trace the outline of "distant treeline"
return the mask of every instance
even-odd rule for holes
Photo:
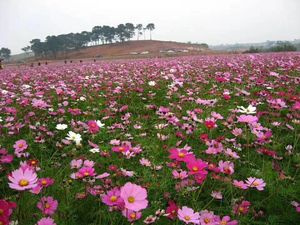
[[[58,36],[52,35],[46,37],[45,41],[41,41],[40,39],[34,39],[30,41],[30,45],[21,49],[25,52],[29,52],[30,50],[34,53],[36,57],[52,57],[56,58],[58,52],[65,53],[71,50],[78,49],[88,46],[93,45],[99,45],[100,43],[104,44],[116,42],[123,42],[132,39],[136,35],[138,40],[143,35],[146,40],[146,31],[148,30],[150,35],[150,39],[152,39],[151,35],[151,31],[155,30],[155,25],[151,23],[144,27],[142,24],[137,24],[136,26],[131,23],[127,23],[125,24],[120,24],[116,27],[108,26],[106,25],[93,27],[92,31],[83,31],[79,33],[73,33],[57,35]]]
[[[298,44],[299,46],[293,44],[287,41],[278,41],[272,46],[267,48],[263,47],[256,47],[252,46],[247,50],[243,52],[246,53],[252,53],[269,52],[282,52],[295,51],[299,50],[300,46],[300,44]]]

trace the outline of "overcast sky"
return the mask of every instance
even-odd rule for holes
[[[11,0],[0,0],[0,47],[7,47],[11,49],[13,54],[22,52],[21,48],[28,45],[30,40],[37,38],[43,39],[48,35],[55,35],[72,32],[89,31],[96,25],[106,25],[115,26],[121,23],[131,22],[135,24],[140,23],[145,24],[153,22],[157,28],[153,33],[153,39],[160,40],[203,42],[210,44],[259,42],[269,40],[292,40],[300,37],[300,0],[126,0]]]

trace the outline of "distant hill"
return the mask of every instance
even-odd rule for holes
[[[100,45],[87,47],[77,50],[73,50],[66,53],[62,53],[58,55],[57,59],[63,59],[68,58],[68,59],[91,58],[124,58],[152,56],[166,56],[173,55],[190,54],[194,54],[202,52],[208,52],[208,49],[202,45],[198,44],[191,44],[176,42],[167,41],[145,40],[140,40],[138,41],[131,41]]]
[[[276,45],[277,41],[265,41],[267,42],[255,43],[242,43],[230,44],[214,45],[210,45],[209,48],[213,50],[222,51],[236,51],[241,52],[249,49],[251,46],[259,48],[265,48],[265,49],[273,47]],[[291,43],[295,46],[296,46],[299,51],[300,49],[300,39],[296,39],[292,41],[288,41]]]
[[[27,53],[22,53],[14,55],[11,55],[11,56],[9,60],[11,62],[22,62],[27,60],[28,59],[33,57],[35,55],[31,52]]]

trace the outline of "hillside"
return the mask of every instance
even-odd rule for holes
[[[207,52],[209,52],[209,50],[197,44],[191,44],[175,42],[167,41],[141,40],[139,41],[132,41],[94,46],[90,46],[82,49],[77,50],[73,50],[65,54],[59,54],[57,59],[66,59],[100,58],[124,58],[152,56],[159,56],[178,55],[197,54]]]

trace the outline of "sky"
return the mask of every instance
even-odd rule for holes
[[[90,31],[97,25],[105,25],[116,26],[121,23],[130,22],[134,24],[142,23],[143,24],[154,23],[156,27],[152,34],[154,40],[207,43],[211,45],[239,43],[262,42],[268,40],[292,40],[300,38],[300,0],[126,0],[12,0],[0,0],[0,47],[6,47],[12,50],[12,54],[21,53],[21,49],[29,44],[30,40],[37,38],[44,40],[47,35],[56,35],[73,32]]]

